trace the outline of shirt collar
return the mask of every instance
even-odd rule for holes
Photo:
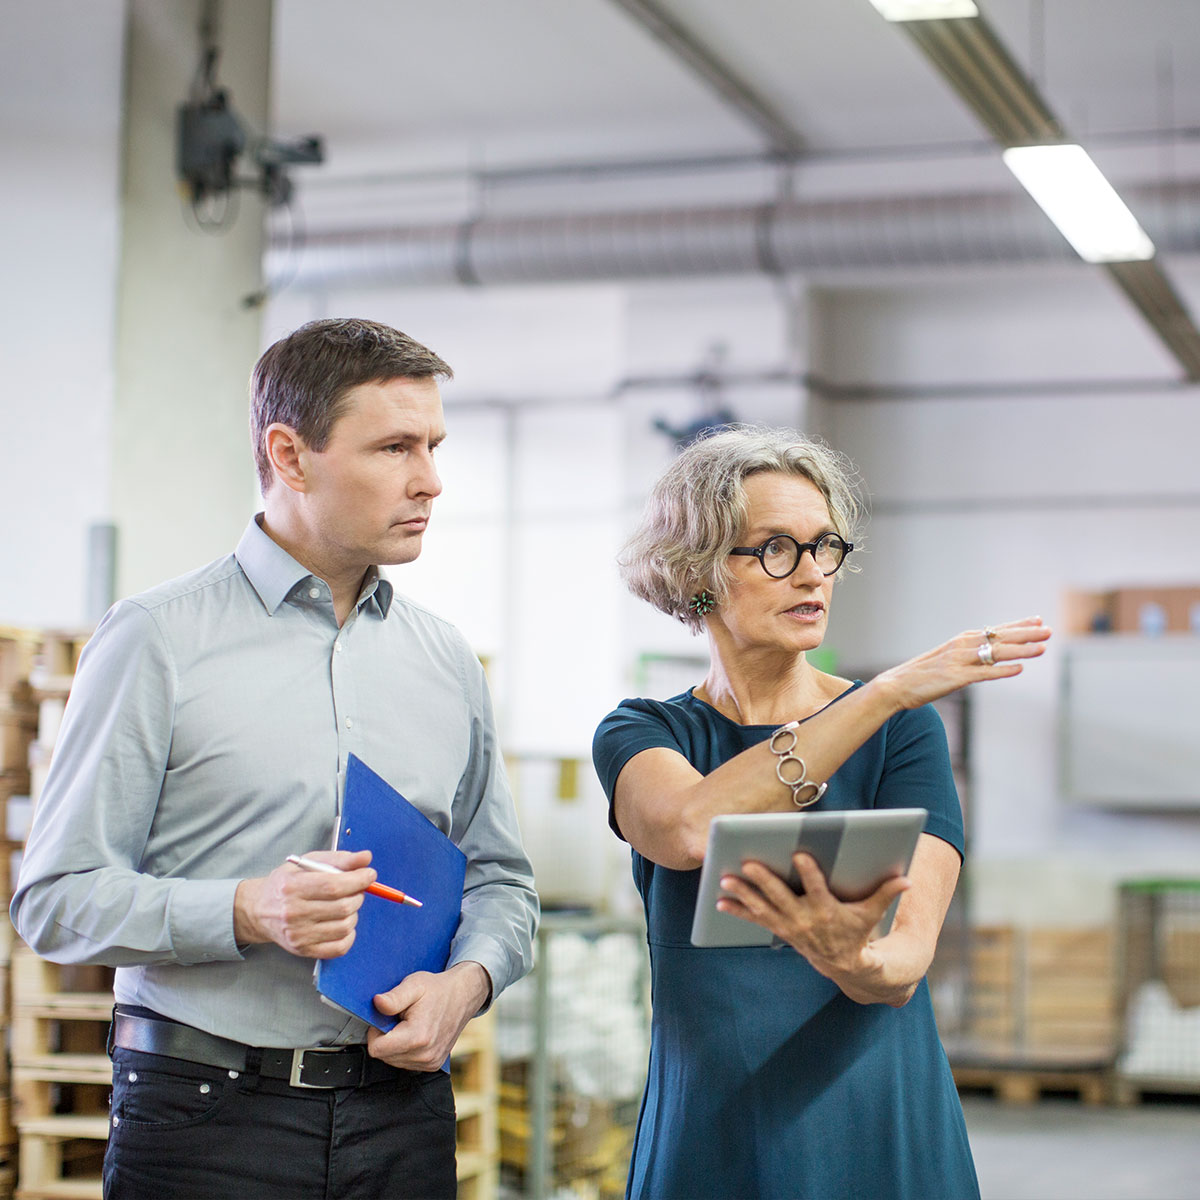
[[[250,520],[234,554],[239,565],[271,616],[298,585],[311,577],[312,573],[289,554],[261,528],[261,513]],[[372,599],[383,618],[388,615],[394,593],[392,585],[373,565],[367,572],[358,601],[358,607]]]
[[[369,601],[373,600],[383,618],[387,617],[394,594],[393,586],[390,581],[383,577],[378,568],[373,566],[367,571],[357,604],[360,609]]]

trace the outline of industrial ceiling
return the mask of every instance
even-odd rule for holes
[[[1188,379],[1200,375],[1200,337],[1171,283],[1171,260],[1200,251],[1200,10],[1197,0],[980,0],[978,21],[891,25],[865,0],[445,0],[434,2],[275,0],[272,132],[324,136],[328,163],[297,178],[307,246],[292,267],[299,286],[352,282],[468,284],[752,271],[822,272],[1073,259],[1073,252],[999,161],[1002,144],[1057,136],[1083,144],[1149,231],[1159,253],[1148,265],[1085,269],[1108,273],[1165,341]],[[1013,117],[989,81],[969,77],[991,55],[1021,89]],[[290,225],[276,221],[277,254],[284,254]]]

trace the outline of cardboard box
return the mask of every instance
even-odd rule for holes
[[[1117,589],[1114,595],[1113,628],[1115,632],[1148,634],[1200,632],[1200,587],[1171,587],[1125,588]],[[1192,623],[1194,609],[1196,624]]]
[[[1112,632],[1125,634],[1200,633],[1200,586],[1159,586],[1155,587],[1125,587],[1102,591],[1069,591],[1063,596],[1062,619],[1065,632],[1070,635],[1086,635]]]
[[[1110,590],[1094,592],[1070,590],[1063,595],[1062,616],[1063,631],[1072,636],[1108,633],[1113,630],[1113,610],[1116,592]]]

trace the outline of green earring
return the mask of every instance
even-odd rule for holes
[[[706,590],[702,590],[692,597],[688,603],[688,610],[698,616],[705,616],[712,612],[717,606],[717,600]]]

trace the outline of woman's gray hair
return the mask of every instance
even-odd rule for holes
[[[703,588],[719,603],[725,599],[730,579],[728,557],[746,529],[747,505],[744,482],[748,476],[764,472],[778,472],[805,477],[819,489],[827,502],[833,529],[848,542],[856,539],[862,515],[857,471],[847,458],[823,443],[792,430],[753,425],[735,425],[696,440],[681,453],[653,487],[640,524],[618,555],[622,577],[632,593],[698,632],[702,625],[701,617],[687,608],[690,598]]]

